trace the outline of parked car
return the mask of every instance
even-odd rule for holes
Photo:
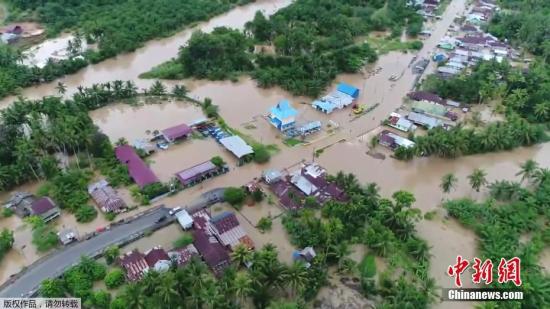
[[[159,223],[165,221],[167,217],[164,215],[162,216],[156,220],[156,223]]]
[[[170,216],[171,215],[174,215],[182,209],[181,207],[177,207],[169,211]]]

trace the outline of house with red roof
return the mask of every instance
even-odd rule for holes
[[[158,272],[163,272],[169,270],[171,264],[171,260],[169,256],[166,251],[159,246],[158,246],[151,249],[145,253],[144,258],[146,262],[150,269],[153,269]]]
[[[158,178],[145,162],[138,156],[133,147],[126,145],[120,145],[115,148],[115,153],[116,157],[121,163],[126,165],[128,169],[130,176],[139,187],[142,188],[150,184],[159,182]]]
[[[194,242],[193,243],[199,253],[202,257],[205,262],[217,277],[218,276],[222,275],[225,269],[230,266],[230,257],[226,249],[218,240],[215,236],[210,234],[205,230],[196,229],[193,233]]]
[[[103,180],[99,181],[88,186],[88,192],[94,201],[101,211],[105,213],[110,212],[119,213],[128,207],[127,206],[123,199],[119,197],[113,188],[109,184],[104,178]]]
[[[217,237],[221,244],[233,250],[239,245],[242,244],[250,249],[254,249],[254,244],[251,238],[247,234],[243,228],[240,224],[234,212],[227,211],[211,218],[209,228],[213,235]]]
[[[187,124],[181,124],[176,126],[175,126],[162,130],[161,133],[162,136],[167,142],[172,143],[178,140],[187,138],[190,134],[191,134],[192,130]]]
[[[149,266],[146,260],[144,255],[136,249],[132,251],[125,254],[119,258],[118,263],[125,271],[127,280],[131,282],[140,280],[149,269]]]
[[[168,256],[170,257],[171,261],[174,261],[177,265],[178,267],[185,266],[194,257],[198,257],[199,253],[197,249],[193,244],[190,244],[182,248],[180,248],[174,249],[168,252]]]
[[[31,214],[40,217],[44,222],[48,222],[60,216],[60,210],[52,199],[48,197],[43,197],[34,201],[31,205]]]

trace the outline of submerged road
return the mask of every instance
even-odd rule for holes
[[[20,277],[0,291],[0,298],[7,297],[33,296],[42,281],[48,278],[54,278],[60,275],[67,269],[73,265],[77,264],[82,256],[93,256],[97,253],[108,247],[122,242],[127,238],[132,235],[141,233],[158,225],[167,223],[165,221],[158,223],[157,221],[164,216],[169,217],[168,221],[176,219],[169,216],[170,208],[160,207],[134,220],[124,224],[117,225],[102,233],[88,240],[82,241],[58,251],[28,267]],[[220,188],[204,193],[196,200],[185,207],[187,210],[192,211],[207,207],[223,200],[223,195],[224,189]]]

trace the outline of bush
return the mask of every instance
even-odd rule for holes
[[[272,219],[268,217],[261,217],[257,224],[257,228],[261,231],[263,232],[271,230],[272,226]]]
[[[318,208],[320,206],[316,198],[312,196],[309,196],[305,198],[304,202],[304,206],[308,208]]]
[[[97,210],[93,207],[89,205],[85,205],[81,207],[76,211],[75,216],[77,220],[77,222],[85,223],[93,221],[97,216],[98,215]]]
[[[224,190],[224,200],[233,206],[242,204],[246,196],[244,189],[235,187],[231,187]]]
[[[141,189],[141,193],[146,197],[149,199],[152,199],[168,192],[169,192],[169,190],[168,186],[162,183],[158,182],[159,183],[155,183],[148,185]]]
[[[117,268],[107,274],[104,279],[106,287],[109,289],[113,289],[118,287],[122,285],[125,281],[125,275],[123,270],[119,268]]]
[[[118,246],[114,245],[105,249],[103,254],[108,265],[112,264],[119,256],[120,254],[120,250]]]
[[[14,211],[10,208],[3,208],[2,212],[2,216],[6,218],[11,217],[14,213]]]
[[[263,192],[259,189],[258,189],[253,192],[252,193],[252,198],[253,198],[255,202],[261,202],[263,200],[264,196]]]
[[[113,221],[116,217],[118,215],[114,212],[106,212],[108,213],[104,213],[104,215],[105,219],[109,221]]]
[[[37,220],[33,223],[32,242],[36,247],[39,252],[44,252],[49,250],[57,246],[59,242],[59,240],[56,232],[41,219],[36,216]]]
[[[376,269],[375,256],[373,255],[370,254],[366,255],[361,263],[361,276],[367,278],[373,278],[376,274]]]
[[[218,167],[222,167],[225,163],[223,159],[219,156],[214,156],[213,158],[212,156],[211,162]]]
[[[421,41],[415,40],[417,41],[413,41],[409,43],[410,48],[415,50],[419,50],[423,48],[423,43]]]
[[[111,294],[106,291],[100,290],[96,292],[92,296],[91,301],[92,303],[94,308],[101,309],[109,309],[111,301]]]
[[[266,146],[259,144],[253,146],[254,155],[253,157],[255,162],[260,164],[268,162],[270,159],[270,154],[266,147]]]
[[[191,234],[186,233],[173,242],[173,246],[176,248],[181,248],[186,246],[192,243],[193,242],[193,238]]]
[[[0,261],[6,253],[12,248],[14,241],[14,239],[13,232],[9,230],[4,228],[0,233]]]

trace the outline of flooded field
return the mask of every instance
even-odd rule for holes
[[[121,103],[108,106],[91,112],[90,116],[94,122],[113,142],[122,137],[126,138],[130,143],[139,138],[152,138],[152,132],[156,130],[161,130],[184,123],[188,124],[194,121],[204,117],[200,107],[190,103],[178,101],[162,101],[162,103],[156,104],[142,104],[138,106],[133,106]]]
[[[55,61],[63,60],[69,58],[69,53],[67,49],[69,45],[69,41],[73,41],[75,37],[70,34],[64,34],[61,36],[53,39],[49,39],[23,52],[24,57],[23,64],[30,66],[36,66],[42,69],[46,64],[51,57]],[[82,51],[86,50],[87,46],[85,40],[82,40]]]

